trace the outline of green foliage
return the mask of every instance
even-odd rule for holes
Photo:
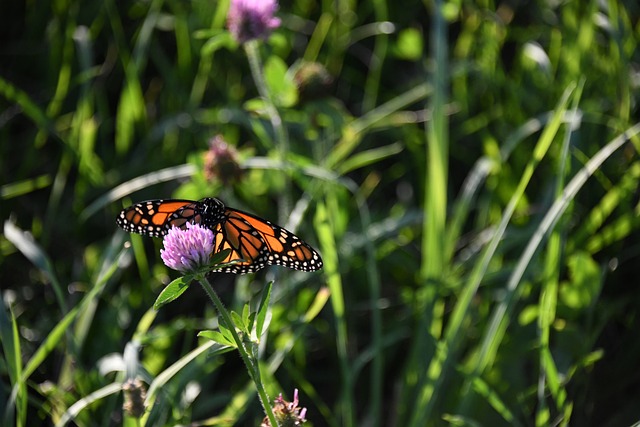
[[[188,289],[189,285],[194,278],[194,275],[188,274],[189,275],[182,276],[172,281],[161,291],[153,305],[154,309],[159,310],[163,306],[177,299],[181,295]]]
[[[628,1],[588,2],[303,2],[280,3],[281,25],[269,38],[241,45],[228,32],[225,22],[229,2],[126,1],[9,3],[0,16],[4,42],[0,76],[0,210],[4,224],[0,242],[0,348],[0,425],[259,425],[266,415],[257,398],[261,387],[272,401],[280,392],[290,402],[297,387],[311,426],[537,425],[630,425],[638,420],[637,368],[640,295],[637,284],[640,247],[638,77],[640,57],[637,4]],[[319,250],[325,263],[322,272],[308,274],[276,267],[243,277],[213,272],[208,278],[230,313],[227,321],[201,288],[161,265],[158,241],[120,232],[114,218],[124,205],[151,198],[199,198],[211,195],[287,227]],[[126,388],[136,378],[145,385],[145,412],[138,418],[123,409]],[[218,135],[237,151],[234,164],[214,164],[208,141]]]

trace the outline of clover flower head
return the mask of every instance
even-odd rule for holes
[[[333,78],[325,66],[318,62],[302,61],[295,65],[294,70],[294,80],[297,86],[302,101],[314,100],[328,96],[333,82]]]
[[[130,416],[136,418],[141,418],[145,411],[146,388],[140,379],[136,378],[137,379],[129,379],[121,386],[124,393],[123,410]]]
[[[279,26],[281,22],[279,18],[273,17],[279,5],[276,0],[231,0],[230,6],[227,17],[227,26],[234,37],[238,42],[243,43],[255,39],[265,39],[270,35],[271,31]]]
[[[285,427],[289,427],[300,426],[307,421],[306,416],[307,409],[298,407],[299,402],[298,397],[298,389],[294,389],[294,397],[292,402],[289,402],[284,399],[281,394],[274,400],[273,409],[274,415],[280,426]],[[260,427],[271,427],[268,418],[265,417]]]
[[[194,272],[199,268],[207,265],[213,250],[213,240],[214,236],[213,231],[198,224],[194,224],[187,222],[186,229],[172,227],[165,236],[163,241],[164,249],[161,249],[161,257],[166,266],[183,273]]]
[[[209,148],[204,157],[204,174],[207,181],[218,180],[227,185],[237,181],[242,175],[242,170],[238,162],[238,154],[234,147],[228,144],[220,134],[210,140],[209,144]]]

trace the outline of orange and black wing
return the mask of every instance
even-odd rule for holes
[[[311,246],[289,231],[266,220],[245,212],[226,207],[219,199],[207,198],[198,201],[170,199],[164,200],[151,200],[138,203],[122,210],[117,218],[117,224],[126,231],[153,237],[163,237],[173,226],[184,229],[187,222],[199,224],[212,230],[215,234],[214,254],[226,249],[231,250],[224,262],[238,261],[233,265],[222,268],[217,271],[239,274],[256,272],[268,265],[278,265],[302,271],[312,271],[319,270],[323,264],[320,256]]]
[[[238,210],[226,208],[225,212],[226,220],[217,224],[214,230],[216,234],[214,252],[218,252],[226,249],[232,250],[224,262],[242,260],[238,263],[218,270],[223,272],[239,274],[250,273],[257,271],[268,265],[278,265],[302,271],[314,271],[322,268],[322,261],[320,256],[311,246],[289,231],[266,220]]]
[[[198,208],[198,203],[191,200],[182,200],[174,199],[160,200],[145,201],[135,204],[121,211],[117,218],[117,224],[126,231],[152,237],[160,237],[165,235],[169,230],[173,226],[184,228],[186,222],[195,222],[199,223],[201,220],[201,214]]]

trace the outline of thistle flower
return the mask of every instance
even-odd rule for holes
[[[163,240],[164,249],[161,249],[161,257],[166,266],[184,273],[193,272],[208,264],[213,248],[213,231],[198,224],[194,224],[187,222],[185,230],[174,227],[168,231]]]
[[[265,39],[270,35],[271,31],[279,26],[281,22],[279,18],[273,16],[278,7],[277,0],[231,0],[230,6],[227,17],[227,25],[234,38],[241,44],[254,39]]]
[[[239,165],[237,158],[237,151],[225,142],[222,136],[218,135],[209,141],[209,148],[204,157],[204,174],[207,181],[217,179],[226,185],[240,178],[242,174],[242,170]]]
[[[274,415],[280,427],[289,427],[300,426],[306,422],[306,408],[298,408],[299,401],[298,398],[298,389],[294,389],[294,397],[293,402],[288,402],[283,398],[281,393],[274,401],[273,408]],[[268,418],[265,417],[260,427],[271,427]]]

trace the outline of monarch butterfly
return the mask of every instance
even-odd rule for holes
[[[321,257],[311,246],[289,231],[266,220],[245,212],[225,206],[223,202],[216,198],[205,198],[198,201],[174,199],[160,200],[149,200],[135,204],[121,211],[117,218],[117,224],[126,231],[152,237],[162,237],[174,226],[185,230],[187,222],[196,223],[213,230],[215,236],[214,253],[227,249],[231,251],[224,262],[241,261],[216,271],[239,274],[252,273],[272,264],[304,271],[317,271],[323,266]]]

